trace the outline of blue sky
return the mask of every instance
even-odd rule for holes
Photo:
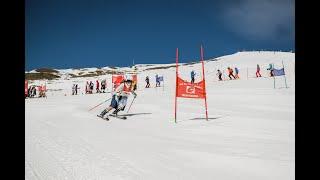
[[[42,67],[55,68],[59,69],[70,68],[115,66],[131,66],[133,60],[138,64],[175,63],[175,49],[179,47],[181,63],[200,59],[200,45],[203,44],[205,59],[234,53],[241,50],[277,50],[286,51],[295,50],[295,2],[291,0],[228,0],[224,1],[204,0],[97,0],[25,0],[25,43],[26,71]]]

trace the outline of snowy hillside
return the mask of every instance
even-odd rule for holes
[[[105,103],[91,111],[89,109],[109,98],[111,93],[85,95],[84,90],[86,81],[93,81],[107,79],[107,88],[110,92],[111,74],[104,74],[100,76],[84,77],[71,77],[70,74],[88,74],[99,69],[95,68],[57,70],[61,78],[54,80],[32,80],[28,84],[47,84],[47,98],[25,99],[25,179],[150,179],[161,180],[165,179],[220,180],[232,180],[236,179],[251,180],[290,180],[295,178],[295,54],[286,52],[256,52],[241,52],[205,61],[205,73],[208,104],[209,121],[205,121],[204,101],[199,99],[178,99],[178,122],[174,124],[175,64],[136,65],[136,69],[131,67],[115,68],[105,67],[98,70],[138,72],[138,95],[131,108],[127,120],[120,120],[115,118],[105,121],[96,117],[110,102]],[[196,82],[202,78],[201,71],[201,63],[182,63],[179,67],[179,76],[186,80],[190,81],[190,70],[196,70]],[[276,88],[274,90],[274,78],[270,77],[267,69],[270,62],[280,69],[284,65],[286,76],[275,77]],[[240,71],[240,80],[227,80],[226,67],[238,67]],[[164,75],[164,83],[161,87],[155,88],[155,74]],[[71,88],[73,83],[78,83],[80,88],[79,95],[71,96]],[[262,78],[254,77],[257,63],[261,68]],[[218,81],[216,74],[218,69],[224,72],[224,81]],[[151,81],[151,88],[146,89],[144,79],[148,75]],[[128,104],[132,103],[132,97],[129,97]],[[127,113],[128,107],[120,113]],[[286,81],[288,88],[284,88]]]

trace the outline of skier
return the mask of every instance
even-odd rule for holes
[[[105,92],[106,84],[106,80],[104,78],[101,82],[101,89],[104,94]]]
[[[75,95],[77,95],[78,84],[75,84]]]
[[[86,95],[89,91],[89,84],[87,80],[85,89],[85,93]]]
[[[218,74],[219,81],[222,81],[222,74],[220,70],[218,68],[217,72],[217,76]]]
[[[75,93],[75,84],[73,84],[72,87],[72,95],[76,94]]]
[[[99,90],[99,85],[100,85],[98,80],[96,80],[96,93],[101,93],[100,88]]]
[[[91,80],[89,84],[90,94],[94,93],[93,92],[93,87],[94,85]]]
[[[227,68],[228,70],[229,75],[228,75],[230,79],[231,80],[233,79],[231,78],[232,76],[235,80],[235,76],[233,74],[233,70],[229,67]]]
[[[191,73],[191,83],[194,83],[195,79],[196,72],[195,74],[194,70],[192,70]]]
[[[105,109],[98,115],[97,116],[102,118],[107,114],[107,117],[104,119],[109,120],[109,114],[106,113],[109,113],[112,109],[116,109],[111,113],[117,116],[117,114],[120,110],[122,111],[124,110],[127,103],[128,95],[129,97],[130,93],[134,95],[135,98],[138,95],[134,92],[133,88],[133,84],[131,79],[127,79],[123,81],[122,81],[120,85],[112,92],[112,98],[111,103],[108,108]]]
[[[160,87],[160,82],[158,74],[157,73],[155,79],[156,77],[156,87]]]
[[[237,67],[235,67],[235,76],[238,80],[239,78],[239,74],[238,76],[239,72],[239,71]]]
[[[38,88],[38,93],[39,91],[38,96],[39,98],[42,97],[42,86],[41,85],[37,86]]]
[[[147,75],[145,80],[147,84],[146,83],[146,88],[149,88],[150,87],[149,78]]]
[[[31,92],[32,86],[29,86],[28,91],[28,97],[31,97]]]
[[[46,92],[46,87],[44,85],[40,85],[42,86],[39,86],[39,97],[46,97],[45,90]]]
[[[266,69],[269,70],[270,70],[270,77],[273,77],[273,71],[274,67],[273,69],[273,64],[270,63],[269,66],[270,67]]]
[[[262,77],[260,73],[260,68],[259,64],[257,64],[256,77]]]

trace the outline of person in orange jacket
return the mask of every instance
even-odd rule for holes
[[[234,75],[233,74],[233,70],[229,67],[227,68],[229,75],[228,75],[231,81],[233,79],[230,77],[234,77],[232,78],[236,79]]]

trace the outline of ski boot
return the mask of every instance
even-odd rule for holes
[[[106,109],[99,114],[97,116],[108,121],[109,120],[108,115],[105,119],[104,116],[108,111]]]

